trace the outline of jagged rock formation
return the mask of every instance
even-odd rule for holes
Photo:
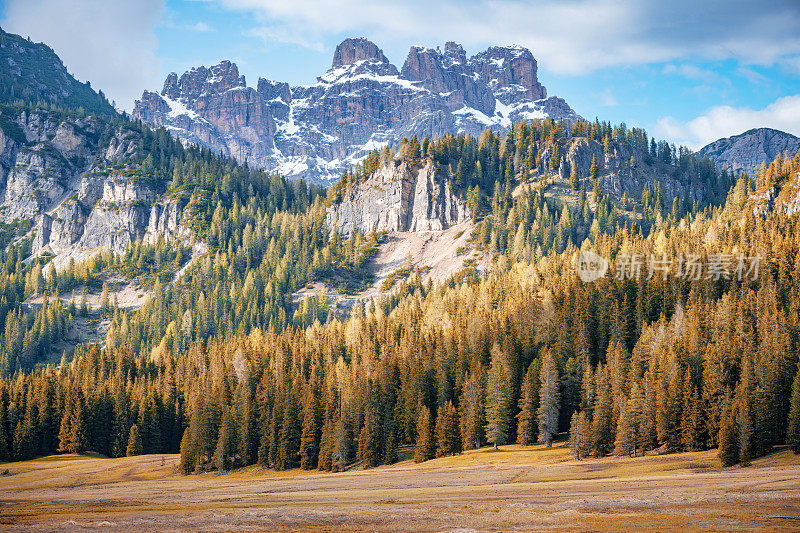
[[[368,179],[345,191],[341,200],[328,207],[326,221],[329,228],[347,237],[355,231],[365,234],[375,231],[439,231],[468,220],[469,216],[464,202],[453,194],[441,173],[437,173],[433,164],[428,162],[423,166],[413,166],[403,159],[397,159],[383,165]]]
[[[560,98],[549,97],[537,78],[537,63],[529,50],[521,47],[493,47],[468,59],[462,46],[448,41],[444,50],[412,47],[402,69],[398,70],[373,42],[361,38],[344,40],[336,49],[330,69],[311,86],[292,86],[260,77],[255,89],[248,87],[234,64],[226,60],[211,68],[197,67],[179,77],[174,72],[168,76],[160,93],[145,91],[134,107],[134,117],[166,128],[185,141],[200,144],[249,164],[295,177],[304,177],[324,184],[338,180],[342,169],[362,159],[375,147],[396,145],[403,137],[465,132],[477,135],[486,127],[504,131],[516,120],[552,117],[572,121],[580,117]]]
[[[778,154],[788,152],[791,157],[800,150],[800,138],[785,132],[769,128],[758,128],[749,130],[739,135],[720,139],[709,144],[698,151],[699,155],[714,159],[718,166],[726,166],[730,170],[737,171],[741,169],[753,177],[762,163],[768,164],[776,158]]]
[[[132,171],[110,169],[134,156],[138,147],[138,138],[129,131],[117,131],[106,145],[101,146],[98,138],[105,125],[93,115],[81,118],[48,111],[21,111],[13,115],[10,108],[4,108],[0,115],[0,210],[0,222],[13,225],[25,220],[33,221],[33,253],[49,251],[55,254],[70,254],[102,247],[121,253],[135,240],[155,241],[160,234],[167,238],[188,236],[186,227],[181,225],[186,193],[162,197],[164,185]]]

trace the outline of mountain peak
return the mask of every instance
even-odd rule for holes
[[[780,153],[789,152],[790,156],[800,151],[800,138],[788,133],[770,128],[763,127],[751,129],[740,134],[729,137],[719,139],[705,146],[698,151],[698,155],[714,159],[718,167],[726,166],[730,171],[742,170],[751,175],[755,174],[762,163],[769,163]]]
[[[166,77],[161,94],[173,100],[185,99],[192,102],[204,94],[215,94],[239,87],[246,87],[245,77],[239,74],[237,65],[229,60],[223,60],[217,64],[210,67],[201,66],[192,68],[179,77],[173,72]]]
[[[347,38],[336,47],[332,63],[332,69],[349,65],[360,61],[373,59],[385,63],[389,63],[383,52],[377,45],[365,38],[361,37],[359,38]]]
[[[470,58],[469,64],[473,71],[478,74],[481,80],[492,88],[503,103],[508,104],[528,99],[535,100],[546,98],[546,90],[537,80],[537,63],[530,50],[519,45],[509,46],[492,46]]]

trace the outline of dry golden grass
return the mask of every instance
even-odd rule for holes
[[[177,455],[108,459],[79,456],[57,456],[0,466],[0,530],[60,530],[93,529],[139,531],[166,530],[224,531],[299,530],[330,531],[353,530],[492,531],[496,530],[659,531],[676,529],[708,531],[733,530],[797,530],[800,526],[800,457],[783,450],[756,461],[750,468],[721,468],[714,451],[634,458],[608,458],[573,461],[566,448],[521,447],[514,445],[495,450],[483,449],[419,464],[406,461],[388,467],[337,474],[299,471],[275,472],[252,466],[223,476],[212,473],[185,477],[176,474]]]

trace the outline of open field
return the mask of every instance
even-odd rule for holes
[[[521,447],[514,445],[495,451],[486,449],[418,464],[407,461],[388,467],[335,474],[302,471],[276,472],[252,467],[224,475],[208,474],[183,477],[175,473],[178,455],[156,455],[119,459],[55,456],[25,462],[0,465],[0,530],[114,530],[141,531],[185,529],[204,531],[310,530],[316,531],[373,530],[475,531],[564,529],[585,531],[742,530],[800,530],[800,457],[783,450],[756,461],[750,468],[720,468],[714,451],[635,458],[608,458],[573,461],[566,448]]]

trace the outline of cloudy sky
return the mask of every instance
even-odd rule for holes
[[[584,117],[643,126],[654,136],[696,148],[714,139],[761,126],[770,126],[800,135],[800,1],[672,0],[668,2],[605,0],[518,1],[510,0],[380,0],[368,3],[360,0],[0,0],[0,24],[4,29],[51,45],[76,77],[104,90],[121,107],[130,110],[143,88],[160,88],[167,72],[233,59],[252,86],[260,76],[300,84],[310,84],[329,67],[335,45],[347,36],[367,36],[379,45],[393,63],[401,67],[411,44],[442,46],[447,39],[462,43],[470,56],[492,44],[521,44],[531,49],[539,64],[539,78],[550,94],[563,97]]]

